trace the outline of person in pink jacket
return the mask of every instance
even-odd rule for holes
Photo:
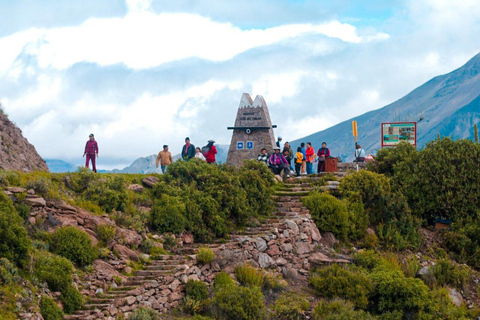
[[[89,168],[89,163],[91,159],[93,172],[97,173],[96,166],[96,159],[98,156],[99,150],[98,145],[94,137],[93,133],[89,135],[89,139],[86,144],[84,154],[84,158],[86,155],[86,168]]]

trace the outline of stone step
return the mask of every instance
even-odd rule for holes
[[[178,264],[172,264],[170,265],[148,265],[146,266],[146,270],[152,271],[153,270],[173,270],[180,266],[182,264],[176,265]]]
[[[124,283],[123,285],[115,288],[110,289],[108,292],[108,293],[117,292],[123,293],[124,292],[130,291],[136,289],[136,286],[133,286],[127,285]]]
[[[104,293],[106,294],[99,295],[92,299],[113,299],[113,300],[126,297],[129,295],[125,293]]]
[[[186,263],[189,261],[186,259],[182,259],[184,260],[153,260],[146,266],[170,266],[181,265]]]
[[[151,259],[154,260],[164,260],[162,261],[169,260],[180,260],[185,259],[185,256],[181,255],[158,255]]]
[[[107,308],[112,304],[106,303],[102,304],[88,304],[84,305],[83,309],[92,310],[97,310],[95,309],[101,310],[105,308]]]
[[[277,195],[273,195],[272,198],[275,202],[287,202],[296,201],[300,201],[300,196],[290,196],[280,195],[282,196]]]
[[[173,270],[144,270],[136,271],[134,272],[134,276],[129,278],[130,279],[137,280],[141,279],[138,277],[144,277],[159,276],[171,274],[175,272],[174,268]]]
[[[116,295],[115,297],[111,297],[107,298],[100,297],[90,298],[86,304],[86,305],[91,304],[110,304],[114,302],[117,299]]]

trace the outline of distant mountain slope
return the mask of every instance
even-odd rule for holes
[[[22,131],[12,122],[7,117],[0,105],[0,169],[9,170],[18,170],[26,172],[37,171],[49,171],[47,165],[37,152],[34,146],[28,142],[28,140],[22,135]]]
[[[45,160],[50,171],[50,172],[55,173],[73,172],[77,170],[77,167],[74,165],[65,161],[56,159],[47,159]]]
[[[141,173],[145,174],[154,173],[158,173],[161,171],[156,168],[156,160],[157,154],[156,154],[145,157],[141,157],[136,160],[129,166],[121,170],[116,169],[111,171],[103,171],[101,172],[120,173]],[[218,153],[216,158],[218,163],[222,163],[226,162],[228,150],[229,145],[216,145]],[[174,161],[180,159],[180,154],[173,156]]]
[[[354,142],[352,131],[351,120],[358,121],[359,142],[367,153],[374,153],[379,149],[381,144],[380,137],[381,123],[392,121],[417,121],[418,141],[419,148],[423,146],[429,141],[435,138],[439,133],[443,136],[449,136],[455,139],[473,137],[473,124],[480,122],[480,53],[460,68],[448,74],[439,76],[434,78],[397,101],[380,109],[369,112],[336,125],[332,127],[292,142],[293,147],[297,147],[302,142],[311,141],[316,150],[323,141],[327,142],[333,156],[339,156],[346,160],[353,160]]]

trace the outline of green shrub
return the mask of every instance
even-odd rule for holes
[[[473,308],[469,309],[466,305],[458,306],[454,305],[450,296],[446,288],[439,288],[433,292],[435,304],[432,308],[434,310],[435,318],[433,319],[452,320],[462,320],[477,319],[480,315],[480,310],[477,308]]]
[[[97,256],[97,250],[93,247],[92,242],[88,234],[71,226],[66,227],[62,227],[56,230],[49,238],[49,244],[52,251],[53,252],[66,258],[80,266],[90,265]]]
[[[284,290],[287,286],[288,285],[286,281],[282,279],[282,277],[272,272],[265,272],[263,276],[264,277],[263,284],[262,288],[265,290],[270,290],[276,292]]]
[[[215,319],[208,317],[199,315],[195,315],[192,317],[188,319],[195,320],[213,320]]]
[[[134,312],[129,316],[128,320],[158,320],[160,319],[159,315],[155,310],[148,308],[138,308],[132,311]]]
[[[42,177],[38,178],[36,178],[32,179],[27,182],[26,187],[28,189],[33,189],[36,193],[41,195],[45,197],[46,196],[48,195],[49,191],[49,182],[46,178]]]
[[[179,198],[166,195],[162,195],[160,199],[156,200],[151,212],[151,219],[150,223],[154,229],[162,233],[171,232],[175,234],[179,234],[184,231],[187,223],[186,219],[183,214],[185,210],[185,205]]]
[[[207,247],[202,247],[204,248],[200,248],[196,255],[197,261],[201,264],[207,264],[213,262],[215,258],[215,254],[214,254],[213,250]]]
[[[422,221],[410,214],[405,214],[399,218],[388,221],[384,224],[380,224],[378,228],[378,235],[384,247],[389,250],[401,251],[407,249],[417,249],[421,244],[422,239],[419,230]]]
[[[348,232],[351,227],[349,219],[349,213],[346,204],[342,201],[329,194],[315,192],[306,197],[303,198],[303,204],[309,209],[313,219],[321,232],[332,232],[337,237],[343,240],[347,240]]]
[[[335,265],[334,265],[320,269],[318,269],[309,280],[309,284],[313,287],[315,294],[321,297],[332,299],[336,297],[352,301],[358,308],[366,308],[368,304],[368,297],[372,289],[372,282],[369,278],[363,271],[353,269],[351,270]]]
[[[71,262],[67,259],[63,257],[46,253],[42,253],[39,257],[38,255],[35,265],[35,274],[41,281],[45,281],[49,287],[53,291],[58,291],[62,292],[71,284],[72,280],[73,270],[73,266]]]
[[[250,265],[245,263],[245,264],[237,266],[234,271],[234,272],[239,283],[244,286],[255,287],[262,287],[264,282],[264,278],[263,271],[257,269]]]
[[[219,273],[218,273],[215,278],[214,281],[214,287],[216,290],[221,289],[227,286],[235,285],[235,283],[233,279],[231,278],[229,274],[223,271]]]
[[[70,284],[64,291],[63,289],[60,299],[63,305],[64,312],[68,314],[71,314],[82,307],[84,303],[84,299],[80,292],[74,287]]]
[[[471,275],[471,270],[467,266],[454,264],[450,260],[442,259],[437,261],[435,265],[431,267],[434,276],[436,280],[437,285],[441,286],[446,285],[452,286],[461,290],[464,290],[470,279]]]
[[[15,265],[5,258],[0,258],[0,285],[5,285],[3,284],[10,285],[16,283],[20,278],[18,272],[18,270]]]
[[[315,308],[313,318],[315,320],[350,320],[354,319],[359,320],[371,320],[376,319],[368,313],[362,310],[355,310],[353,304],[344,300],[337,299],[328,302],[323,300],[318,303]]]
[[[212,303],[212,311],[214,314],[216,319],[221,320],[260,320],[264,318],[265,314],[264,297],[259,287],[244,287],[233,285],[230,286],[226,286],[220,290],[216,291]]]
[[[420,279],[408,278],[399,270],[393,269],[383,266],[379,266],[373,270],[369,276],[373,283],[373,289],[370,294],[370,305],[373,310],[378,313],[383,313],[389,311],[395,311],[399,312],[406,318],[417,318],[429,313],[429,308],[432,304],[432,298],[428,288]]]
[[[28,205],[24,203],[17,203],[16,205],[15,203],[15,208],[17,211],[20,217],[21,217],[25,220],[30,217],[31,209],[32,208]]]
[[[358,252],[353,255],[353,257],[355,264],[367,270],[372,270],[376,267],[383,264],[384,260],[382,256],[377,253],[373,250],[366,250],[364,251]]]
[[[40,312],[44,320],[62,320],[63,318],[63,312],[61,309],[53,299],[47,296],[42,296],[40,303]]]
[[[99,240],[106,244],[115,238],[116,234],[116,225],[102,224],[97,226],[96,230]]]
[[[2,192],[0,192],[0,257],[4,257],[19,266],[24,265],[27,258],[28,253],[31,248],[31,242],[23,225],[23,220],[17,213],[10,199]]]
[[[309,309],[309,303],[307,299],[303,296],[297,293],[285,293],[276,299],[274,307],[273,307],[275,314],[274,318],[280,320],[300,320],[304,319],[305,312]]]
[[[358,193],[361,197],[363,203],[370,218],[370,222],[373,224],[380,222],[384,220],[384,210],[388,202],[386,198],[391,192],[390,182],[386,176],[365,170],[361,170],[350,174],[343,178],[340,184],[339,189],[342,196],[347,198],[352,193]]]
[[[190,280],[186,283],[185,288],[186,296],[194,300],[199,301],[203,301],[207,299],[208,299],[209,295],[208,287],[205,283],[201,281]]]

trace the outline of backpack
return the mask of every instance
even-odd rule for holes
[[[208,154],[210,150],[210,147],[209,146],[205,146],[203,147],[202,147],[201,151],[204,156],[207,157]]]

